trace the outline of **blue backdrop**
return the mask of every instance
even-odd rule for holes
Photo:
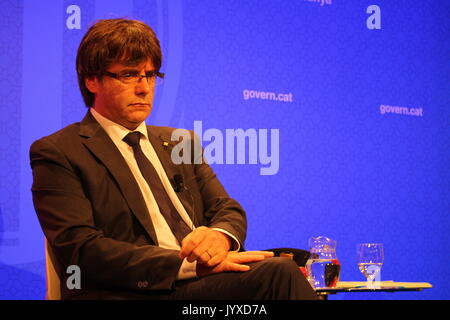
[[[0,299],[43,299],[45,294],[44,238],[32,206],[30,190],[32,180],[28,157],[29,146],[35,140],[82,118],[86,111],[76,82],[75,57],[78,44],[89,26],[99,18],[125,17],[143,20],[155,29],[163,48],[165,81],[157,90],[154,109],[148,123],[196,130],[210,154],[212,165],[225,187],[246,209],[249,222],[247,249],[286,247],[308,248],[308,238],[322,234],[338,241],[337,253],[342,265],[341,280],[364,281],[356,265],[356,244],[362,242],[382,242],[385,247],[385,263],[382,270],[382,280],[431,282],[434,288],[422,292],[336,295],[333,299],[450,299],[449,251],[450,171],[449,153],[450,143],[449,109],[450,51],[450,1],[328,0],[169,1],[157,0],[56,0],[40,1],[0,0]],[[244,148],[236,147],[227,133],[241,128],[248,136]]]

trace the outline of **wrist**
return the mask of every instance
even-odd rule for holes
[[[225,239],[226,245],[227,252],[228,250],[229,252],[232,247],[233,242],[231,238],[231,237],[226,234],[221,232],[221,233]]]
[[[220,232],[224,235],[225,235],[229,246],[228,247],[228,251],[236,251],[236,252],[240,250],[241,246],[238,239],[232,234],[226,230],[221,228],[212,228],[212,229]]]

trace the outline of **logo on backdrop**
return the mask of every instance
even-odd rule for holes
[[[244,89],[243,92],[243,99],[245,100],[254,99],[267,100],[283,102],[293,102],[293,94],[291,93],[279,93],[264,91],[252,90]]]
[[[367,18],[366,23],[366,25],[369,30],[372,30],[381,29],[381,10],[379,6],[375,5],[371,5],[367,8],[366,13],[368,14],[372,14]]]
[[[194,121],[194,130],[197,136],[195,137],[193,147],[191,144],[191,136],[188,130],[182,129],[177,129],[173,131],[171,140],[179,142],[173,148],[171,152],[171,158],[173,163],[178,164],[184,163],[191,164],[193,160],[195,164],[201,164],[204,160],[210,164],[250,164],[254,165],[259,164],[264,166],[260,168],[260,175],[274,175],[278,173],[279,169],[279,129],[270,129],[270,138],[268,129],[258,129],[251,128],[244,131],[243,129],[226,129],[224,134],[220,129],[212,128],[203,131],[202,121]],[[202,145],[205,141],[209,143],[204,147],[203,159],[201,155]],[[270,139],[270,153],[269,150],[269,137]],[[192,149],[195,155],[192,158]]]
[[[423,108],[419,108],[411,107],[411,108],[399,106],[394,106],[381,104],[379,108],[380,112],[380,114],[396,114],[410,116],[423,117]]]
[[[332,5],[332,0],[303,0],[309,2],[314,2],[318,4],[320,4],[320,6],[324,6],[325,4],[330,5]]]
[[[71,275],[67,278],[66,284],[67,288],[71,290],[76,289],[81,289],[81,270],[79,266],[77,265],[69,265],[67,268],[66,273]]]
[[[66,27],[70,30],[77,29],[81,29],[81,10],[79,6],[75,5],[69,5],[66,10],[66,13],[70,15],[66,18]]]

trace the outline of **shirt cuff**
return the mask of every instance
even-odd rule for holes
[[[240,250],[240,244],[236,237],[227,231],[223,229],[219,228],[211,228],[214,230],[224,233],[229,236],[230,236],[232,240],[234,240],[233,244],[232,242],[232,248],[231,246],[230,251],[234,251],[236,252]]]
[[[180,267],[179,271],[177,275],[176,280],[183,280],[197,277],[196,269],[197,261],[192,262],[188,262],[186,258],[184,258],[182,263]]]

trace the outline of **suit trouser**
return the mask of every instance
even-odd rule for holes
[[[128,300],[307,300],[318,299],[316,294],[293,260],[277,257],[273,257],[257,262],[248,263],[251,269],[244,272],[225,272],[214,274],[200,278],[175,281],[175,290],[165,291],[153,291],[139,292],[112,288],[81,293],[67,298],[85,300],[89,299]]]
[[[214,300],[218,299],[243,300],[307,300],[318,299],[316,294],[304,276],[299,270],[297,264],[293,261],[285,258],[273,257],[259,262],[247,263],[252,268],[248,271],[242,272],[225,272],[211,275],[198,279],[177,281],[175,291],[167,296],[168,299],[197,299]]]

